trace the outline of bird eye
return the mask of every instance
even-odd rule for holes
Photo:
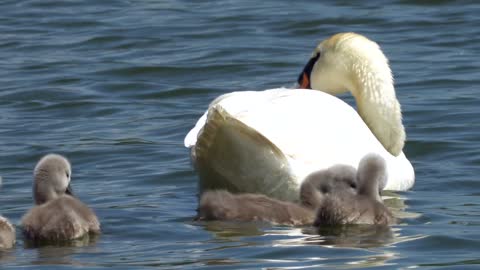
[[[66,177],[69,178],[70,178],[70,176],[69,172],[66,172]]]
[[[350,185],[351,188],[356,189],[357,188],[356,183],[351,182]]]

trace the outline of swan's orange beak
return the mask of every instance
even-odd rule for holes
[[[308,62],[299,76],[297,81],[300,88],[307,89],[312,89],[311,84],[311,79],[310,81],[311,74],[315,64],[319,58],[321,53],[317,53],[314,57],[310,58]]]
[[[300,88],[305,89],[311,89],[309,77],[307,73],[305,72],[304,71],[299,79],[298,83]]]

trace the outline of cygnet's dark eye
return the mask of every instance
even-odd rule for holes
[[[69,178],[70,178],[70,175],[68,171],[66,173],[66,177]]]
[[[354,182],[350,182],[349,184],[351,188],[356,189],[357,187],[356,183]]]
[[[327,185],[323,185],[320,187],[320,191],[325,194],[329,192],[329,187]]]

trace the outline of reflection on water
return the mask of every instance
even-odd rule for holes
[[[309,228],[305,229],[303,233],[312,235],[316,233],[317,236],[308,237],[304,239],[306,244],[314,244],[332,247],[370,248],[375,247],[387,246],[395,242],[395,236],[390,226],[372,225],[343,225],[341,226],[323,226],[317,229]]]
[[[84,262],[81,262],[75,259],[75,255],[81,252],[82,248],[86,247],[90,247],[95,245],[100,236],[96,234],[88,234],[78,239],[61,241],[36,241],[24,239],[24,248],[32,250],[36,252],[36,259],[32,261],[32,264],[45,265],[65,265],[84,266],[89,265]]]
[[[56,241],[50,241],[38,240],[36,241],[25,238],[23,244],[25,249],[35,249],[37,256],[37,260],[33,262],[34,264],[59,265],[65,264],[66,265],[83,265],[82,264],[75,262],[75,260],[72,256],[79,252],[79,248],[93,246],[95,245],[100,236],[96,234],[88,234],[80,238],[72,240]]]
[[[244,223],[216,222],[202,222],[201,226],[212,233],[217,246],[208,252],[214,251],[220,254],[226,249],[268,245],[279,248],[287,248],[303,246],[316,246],[330,248],[347,248],[380,249],[379,251],[356,258],[351,258],[349,263],[353,266],[360,267],[386,265],[390,259],[396,258],[394,253],[385,248],[393,244],[406,240],[400,236],[399,230],[395,230],[387,226],[363,225],[336,226],[324,227],[318,229],[311,227],[270,227],[266,224],[252,223]],[[324,260],[330,255],[320,250],[314,260]],[[257,241],[258,236],[273,238],[271,242]],[[234,264],[227,258],[223,258],[220,263]]]
[[[35,240],[24,238],[24,248],[36,248],[45,246],[66,247],[82,247],[91,245],[95,245],[96,242],[100,236],[99,234],[89,233],[91,234],[86,234],[82,237],[70,240],[54,240],[56,241],[48,240]]]
[[[420,239],[425,236],[401,236],[402,226],[355,225],[331,226],[319,228],[307,227],[294,227],[272,226],[262,223],[242,223],[213,221],[215,222],[202,222],[197,225],[212,233],[216,247],[207,251],[221,254],[230,249],[248,248],[269,246],[286,249],[313,246],[323,247],[328,249],[319,249],[312,252],[317,255],[311,258],[311,263],[315,262],[316,266],[325,266],[321,262],[327,260],[338,260],[331,254],[344,254],[348,249],[371,251],[359,256],[351,257],[346,264],[337,265],[337,267],[346,269],[390,265],[391,261],[402,256],[392,250],[395,244]],[[222,258],[217,261],[222,264],[235,264],[235,260],[228,258]],[[269,262],[286,262],[290,261],[287,254],[283,260],[274,260]],[[274,256],[282,257],[277,252]]]
[[[0,248],[0,264],[4,264],[9,262],[13,262],[15,260],[15,256],[14,249],[10,249],[2,250]]]
[[[264,234],[261,226],[268,226],[268,224],[259,222],[240,222],[218,221],[202,221],[197,223],[201,225],[207,230],[211,232],[215,235],[216,240],[222,241],[223,240],[228,241],[228,239],[251,236],[259,236]]]
[[[400,236],[400,228],[395,232],[390,226],[370,225],[353,225],[323,226],[319,228],[309,227],[289,227],[285,226],[273,227],[269,226],[269,224],[253,222],[235,222],[211,221],[209,222],[202,222],[199,224],[214,235],[215,242],[234,242],[238,243],[239,239],[248,239],[249,237],[265,235],[280,235],[288,236],[288,239],[282,239],[274,241],[273,245],[279,246],[300,245],[318,245],[332,247],[369,248],[386,246],[406,240]],[[272,231],[272,227],[277,229]]]

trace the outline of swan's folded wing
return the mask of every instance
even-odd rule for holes
[[[221,106],[214,106],[209,109],[208,117],[194,148],[192,148],[192,154],[195,165],[200,177],[200,190],[215,189],[226,189],[235,192],[261,193],[281,199],[288,200],[298,200],[297,196],[298,184],[292,173],[287,159],[280,149],[264,136],[232,116]]]
[[[219,105],[228,110],[230,114],[237,118],[241,114],[248,114],[254,108],[264,106],[269,100],[272,94],[286,90],[285,88],[279,88],[262,92],[254,91],[242,91],[229,93],[221,95],[211,102],[207,110],[198,120],[193,128],[189,131],[184,139],[184,145],[188,148],[195,146],[197,139],[203,128],[207,119],[207,115],[212,108]],[[268,94],[261,94],[266,93]]]

